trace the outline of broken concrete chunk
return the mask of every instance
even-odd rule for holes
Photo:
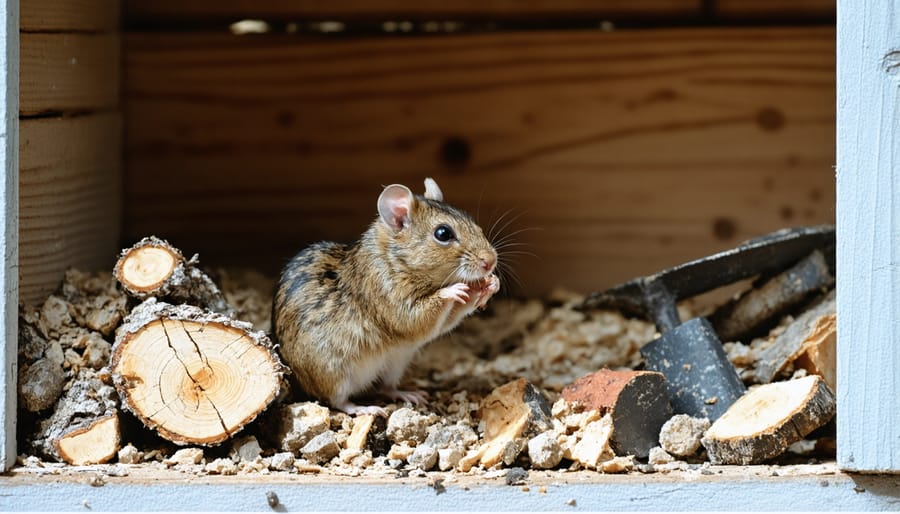
[[[301,454],[304,458],[312,463],[319,464],[327,462],[339,454],[340,450],[335,433],[330,431],[326,431],[316,436],[307,443],[300,451]]]
[[[82,354],[82,365],[97,370],[109,365],[111,349],[111,344],[105,340],[96,332],[91,332],[87,339],[85,347]]]
[[[612,459],[616,456],[611,446],[611,440],[613,432],[612,415],[606,414],[599,420],[591,422],[582,430],[578,441],[571,450],[571,459],[590,469],[598,469],[601,463]]]
[[[528,442],[528,454],[531,461],[532,467],[539,469],[550,469],[556,467],[562,459],[562,449],[554,433],[550,432],[545,432],[532,438]]]
[[[610,413],[613,426],[611,445],[617,455],[634,455],[640,458],[648,457],[650,448],[657,445],[660,427],[672,416],[672,408],[669,402],[666,381],[661,373],[646,371],[617,371],[603,369],[590,375],[580,378],[565,388],[562,393],[562,399],[583,405],[586,410],[598,410],[601,415]]]
[[[346,448],[350,450],[362,450],[365,448],[367,439],[375,418],[373,415],[360,415],[353,418],[353,424],[351,432],[346,441]]]
[[[252,462],[261,457],[262,450],[256,437],[252,435],[248,435],[234,440],[232,443],[232,450],[231,455],[233,460],[240,461]]]
[[[273,455],[270,462],[270,468],[276,471],[288,471],[292,469],[294,465],[295,459],[294,455],[290,452],[280,452]]]
[[[118,451],[117,457],[120,464],[139,464],[142,460],[143,454],[136,447],[129,443]]]
[[[648,460],[649,464],[656,465],[665,464],[670,463],[675,461],[675,459],[672,455],[668,453],[662,448],[658,446],[650,449]]]
[[[405,442],[392,445],[387,454],[387,458],[394,460],[406,461],[416,448],[411,446],[410,446]]]
[[[45,301],[41,308],[40,315],[39,328],[45,337],[49,339],[58,338],[63,328],[73,324],[69,309],[69,304],[61,298],[55,295],[51,295]]]
[[[296,452],[314,438],[328,430],[330,426],[330,413],[328,408],[313,402],[304,402],[291,404],[281,408],[280,413],[281,424],[280,424],[278,437],[281,449],[285,451]]]
[[[238,468],[237,464],[233,460],[226,458],[218,458],[207,464],[204,468],[206,472],[210,474],[227,475],[233,475],[237,474]]]
[[[612,474],[617,473],[626,473],[632,471],[634,468],[634,460],[632,456],[617,456],[609,460],[600,463],[599,470],[603,472]]]
[[[66,381],[65,374],[62,367],[46,358],[40,358],[23,371],[19,377],[19,401],[29,412],[37,412],[52,407],[61,395]]]
[[[551,411],[543,395],[525,379],[518,379],[497,388],[483,400],[478,414],[485,425],[484,442],[475,454],[464,456],[461,466],[471,467],[470,459],[476,459],[486,468],[496,466],[501,462],[512,463],[524,447],[527,438],[552,428]]]
[[[448,425],[434,426],[429,429],[429,433],[424,443],[425,444],[437,449],[458,448],[464,451],[474,444],[478,441],[478,436],[472,428],[467,425],[457,424],[455,425]]]
[[[424,441],[427,436],[428,427],[436,421],[436,417],[432,415],[426,415],[420,414],[413,409],[405,407],[397,410],[389,417],[386,432],[389,439],[394,443],[409,442],[420,443]]]
[[[409,456],[407,460],[410,465],[424,471],[429,471],[437,464],[438,454],[437,450],[430,446],[426,445],[422,445],[415,448],[415,450]]]
[[[438,450],[438,468],[442,471],[447,471],[456,468],[460,461],[464,456],[463,451],[456,447],[451,447]]]
[[[203,450],[195,447],[184,448],[177,451],[171,456],[163,461],[164,464],[168,466],[181,465],[195,465],[200,463],[203,458]]]
[[[659,445],[667,452],[676,456],[691,456],[699,449],[704,432],[710,427],[710,421],[705,418],[695,418],[685,414],[678,414],[669,419],[662,427],[659,434]]]

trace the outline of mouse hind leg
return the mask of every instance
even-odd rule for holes
[[[416,405],[426,400],[428,396],[427,392],[423,390],[402,390],[398,388],[398,385],[413,358],[418,352],[418,346],[411,346],[402,348],[395,350],[387,360],[383,369],[380,375],[381,379],[381,386],[378,393],[392,400],[397,400],[406,402]]]

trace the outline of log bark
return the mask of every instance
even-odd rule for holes
[[[711,464],[735,464],[742,465],[757,464],[781,454],[792,444],[829,421],[835,413],[835,399],[832,392],[821,378],[813,375],[799,379],[763,385],[750,391],[733,404],[729,410],[713,424],[702,439],[702,444],[707,450]]]
[[[768,383],[772,381],[788,368],[816,339],[826,338],[835,328],[832,323],[828,323],[829,317],[835,315],[836,309],[835,293],[831,292],[822,302],[797,317],[773,342],[770,346],[758,353],[754,375],[758,383]]]
[[[89,369],[82,369],[70,385],[69,389],[57,403],[56,408],[51,416],[40,423],[38,431],[33,441],[34,448],[45,456],[77,465],[103,463],[113,457],[118,449],[119,439],[117,416],[119,400],[114,388],[109,382],[109,377]]]
[[[218,287],[209,276],[199,269],[199,259],[196,254],[189,260],[185,259],[182,252],[164,240],[151,236],[143,239],[133,246],[122,251],[114,269],[114,275],[129,294],[141,300],[153,297],[169,300],[173,303],[189,303],[231,317],[235,312]]]
[[[216,445],[234,435],[266,409],[279,393],[286,369],[275,352],[274,346],[263,332],[253,331],[250,324],[233,320],[223,315],[186,305],[174,306],[151,298],[135,308],[118,330],[112,354],[113,377],[124,407],[163,437],[178,444]]]

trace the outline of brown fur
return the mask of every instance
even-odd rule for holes
[[[399,397],[410,399],[394,389],[414,352],[435,337],[452,329],[460,320],[486,301],[500,286],[492,272],[498,256],[480,228],[468,215],[438,200],[410,194],[413,199],[409,207],[407,224],[398,230],[382,215],[375,220],[357,243],[349,245],[325,242],[315,244],[302,251],[287,264],[277,285],[273,310],[274,333],[281,346],[281,352],[305,392],[338,408],[352,412],[384,412],[377,408],[358,407],[349,402],[349,397],[379,382],[388,393],[400,393]],[[434,237],[435,228],[442,224],[450,226],[459,238],[450,244],[440,244]],[[470,296],[465,301],[448,297],[453,284],[468,284]],[[379,369],[371,380],[363,379],[372,373],[373,366]],[[483,261],[493,264],[485,271]]]

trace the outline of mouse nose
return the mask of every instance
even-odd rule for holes
[[[493,269],[496,263],[496,258],[492,256],[488,257],[480,257],[479,260],[480,267],[487,273],[490,273]]]

